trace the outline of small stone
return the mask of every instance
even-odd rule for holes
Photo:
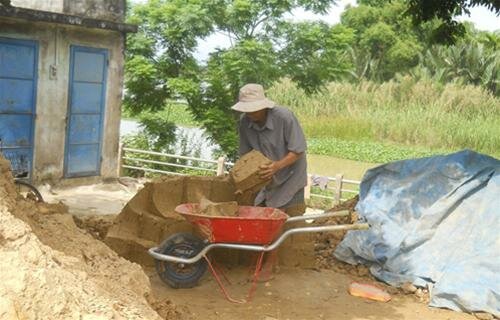
[[[423,298],[424,296],[424,294],[421,288],[419,288],[415,291],[415,295],[420,298]]]
[[[484,320],[493,320],[494,318],[492,314],[484,312],[476,312],[478,313],[474,313],[474,315],[477,319]]]
[[[49,213],[50,211],[50,209],[45,206],[39,206],[38,209],[39,213],[43,215],[45,215]]]
[[[327,249],[327,245],[323,243],[319,243],[315,244],[315,250],[317,250],[318,251]]]
[[[412,294],[416,292],[417,291],[417,287],[412,284],[413,283],[405,282],[401,287],[401,288],[405,294]]]

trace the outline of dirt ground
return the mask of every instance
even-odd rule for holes
[[[146,274],[150,277],[153,293],[160,299],[169,300],[185,314],[184,319],[255,319],[259,320],[288,319],[292,320],[305,319],[365,320],[379,319],[383,320],[408,319],[452,320],[475,319],[475,317],[467,314],[433,308],[429,308],[414,295],[405,295],[398,290],[378,284],[387,289],[392,296],[392,300],[387,303],[376,302],[351,296],[347,292],[348,285],[353,281],[368,283],[377,283],[369,277],[361,277],[356,273],[319,269],[282,268],[270,282],[258,284],[254,299],[251,303],[240,305],[227,302],[220,293],[216,283],[207,271],[199,286],[191,289],[173,289],[164,284],[159,278],[153,268],[146,268]],[[70,213],[77,216],[76,222],[84,220],[92,223],[80,222],[84,226],[92,225],[95,232],[90,231],[97,239],[101,238],[111,223],[112,213],[118,213],[135,192],[138,186],[129,184],[104,184],[91,187],[83,187],[55,190],[42,190],[47,201],[61,201],[69,206]],[[243,267],[235,267],[225,272],[232,283],[228,287],[235,297],[244,297],[249,287],[248,278],[248,269]],[[106,219],[101,217],[107,215]]]
[[[347,292],[347,287],[355,278],[329,270],[316,270],[292,268],[282,269],[270,282],[258,284],[253,302],[241,305],[231,303],[225,300],[219,292],[217,284],[209,274],[204,277],[199,286],[191,289],[173,289],[163,284],[153,269],[147,270],[154,291],[157,296],[170,299],[176,306],[187,306],[190,319],[210,319],[231,320],[236,319],[247,320],[271,320],[275,319],[284,320],[320,319],[343,320],[394,320],[398,319],[417,320],[460,320],[475,319],[471,315],[445,310],[430,308],[418,301],[416,297],[399,294],[392,295],[392,300],[386,303],[372,301],[350,296]],[[248,277],[248,269],[239,268],[226,271],[231,283],[228,288],[235,298],[241,298],[245,296],[250,285],[247,281]]]

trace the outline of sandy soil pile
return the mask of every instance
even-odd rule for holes
[[[113,223],[117,215],[84,215],[86,216],[78,215],[73,215],[73,219],[75,223],[79,228],[84,229],[89,233],[95,238],[102,241],[105,237]]]
[[[151,295],[149,280],[140,267],[120,257],[102,242],[96,240],[85,231],[77,227],[64,205],[37,204],[18,196],[12,181],[8,162],[0,158],[0,271],[0,319],[160,319],[158,313],[153,310],[147,302],[160,308],[164,317],[180,318],[181,314],[172,305],[157,303]]]

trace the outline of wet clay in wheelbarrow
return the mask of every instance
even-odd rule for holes
[[[225,217],[230,216],[236,216],[238,213],[238,204],[236,201],[222,202],[213,202],[204,197],[200,200],[199,207],[199,211],[198,213],[209,216],[221,216]]]

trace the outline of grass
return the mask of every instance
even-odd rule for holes
[[[309,96],[288,80],[281,81],[268,90],[268,95],[276,102],[292,109],[301,122],[309,142],[309,153],[328,155],[343,158],[371,162],[381,162],[446,153],[467,148],[500,158],[500,100],[478,87],[453,84],[441,85],[429,82],[416,82],[406,77],[397,82],[393,81],[382,84],[365,82],[358,85],[346,83],[331,83],[324,90]]]
[[[337,139],[337,138],[322,137],[316,138],[308,139],[308,143],[309,153],[319,155],[333,155],[340,158],[366,162],[383,163],[404,159],[424,157],[439,154],[447,153],[447,150],[433,150],[420,147],[401,146],[368,141],[354,141]]]

